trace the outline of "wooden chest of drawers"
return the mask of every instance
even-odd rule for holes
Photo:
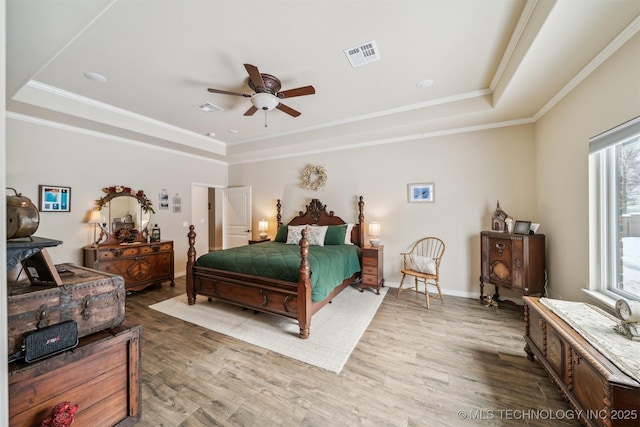
[[[524,297],[525,307],[525,350],[530,361],[537,357],[553,380],[580,417],[583,424],[589,426],[640,426],[640,383],[623,372],[602,354],[566,322],[544,305],[535,297]],[[629,352],[635,351],[633,346],[639,343],[629,341]]]
[[[123,326],[99,332],[81,338],[79,346],[74,349],[32,364],[13,362],[8,365],[9,407],[9,426],[39,426],[56,404],[67,401],[79,406],[73,426],[131,426],[139,420],[141,412],[141,326]]]
[[[125,279],[125,290],[130,291],[143,289],[147,286],[169,280],[174,287],[174,254],[172,241],[160,241],[160,242],[119,245],[107,245],[95,247],[88,246],[83,248],[84,252],[84,266],[109,273],[120,275]]]
[[[508,288],[523,295],[538,294],[544,294],[545,280],[545,236],[540,234],[530,235],[513,234],[501,232],[483,231],[481,235],[481,258],[480,299],[484,300],[484,283],[490,283],[495,285],[494,299],[499,299],[498,287]]]
[[[365,287],[371,287],[376,289],[376,293],[379,294],[380,287],[384,285],[383,268],[383,245],[371,246],[362,248],[362,283],[360,288],[361,292]]]

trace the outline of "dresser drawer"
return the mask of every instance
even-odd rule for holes
[[[127,257],[135,256],[139,254],[141,248],[136,246],[124,246],[120,247],[105,249],[98,251],[98,260],[111,260],[120,258]]]
[[[160,243],[152,243],[146,246],[139,248],[141,249],[141,253],[145,254],[158,253],[158,252],[171,251],[172,249],[172,242],[164,242]]]
[[[378,263],[377,255],[376,257],[364,257],[363,255],[363,268],[367,266],[373,267],[377,267]]]
[[[363,284],[368,285],[378,285],[378,276],[376,275],[363,274],[362,279]]]
[[[377,266],[363,265],[362,272],[363,274],[376,275],[378,274]]]

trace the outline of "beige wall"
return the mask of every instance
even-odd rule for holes
[[[186,264],[187,236],[188,229],[183,226],[183,222],[192,223],[191,201],[192,185],[196,183],[201,186],[227,186],[227,165],[217,162],[204,160],[167,150],[151,149],[136,143],[43,125],[10,118],[7,122],[7,144],[6,185],[14,188],[37,203],[38,184],[71,186],[71,213],[42,212],[36,235],[64,241],[62,245],[49,250],[55,263],[70,262],[82,265],[82,247],[92,242],[93,230],[85,221],[96,200],[103,195],[101,189],[106,186],[121,185],[143,190],[152,202],[156,213],[152,215],[151,222],[160,226],[163,239],[175,241],[175,275],[184,274]],[[158,210],[160,191],[167,189],[170,201],[170,210]],[[182,198],[182,212],[173,213],[172,200],[177,192]]]
[[[464,296],[477,296],[479,292],[478,280],[480,273],[479,232],[490,228],[490,217],[498,200],[505,211],[515,218],[537,221],[535,202],[535,155],[532,125],[522,125],[411,141],[241,165],[230,166],[230,185],[252,185],[254,230],[262,217],[270,220],[270,238],[275,234],[275,201],[282,198],[284,223],[288,221],[312,198],[318,198],[338,215],[349,221],[357,221],[357,195],[365,196],[365,221],[376,220],[381,221],[385,277],[389,284],[400,282],[400,252],[406,250],[418,238],[430,235],[440,236],[446,243],[446,253],[441,268],[443,292]],[[299,185],[301,172],[307,164],[322,165],[327,169],[328,180],[325,189],[315,191],[302,189]],[[407,203],[407,183],[435,182],[435,203]]]
[[[586,295],[580,290],[589,286],[588,171],[588,139],[640,115],[640,35],[636,35],[541,119],[536,124],[537,167],[536,178],[538,211],[542,225],[548,234],[547,249],[547,267],[549,275],[549,291],[552,297],[570,300],[586,301]]]

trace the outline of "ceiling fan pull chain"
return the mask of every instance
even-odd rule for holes
[[[265,129],[267,126],[267,115],[268,111],[266,110],[264,110],[265,119],[264,124]]]

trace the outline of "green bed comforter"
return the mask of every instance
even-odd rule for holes
[[[298,272],[301,259],[299,246],[276,242],[264,242],[210,253],[201,256],[196,260],[196,265],[218,269],[294,282],[298,281]],[[326,246],[310,246],[308,259],[310,264],[312,291],[312,301],[320,301],[327,297],[332,290],[346,279],[361,270],[360,264],[361,250],[357,245],[328,245]]]

